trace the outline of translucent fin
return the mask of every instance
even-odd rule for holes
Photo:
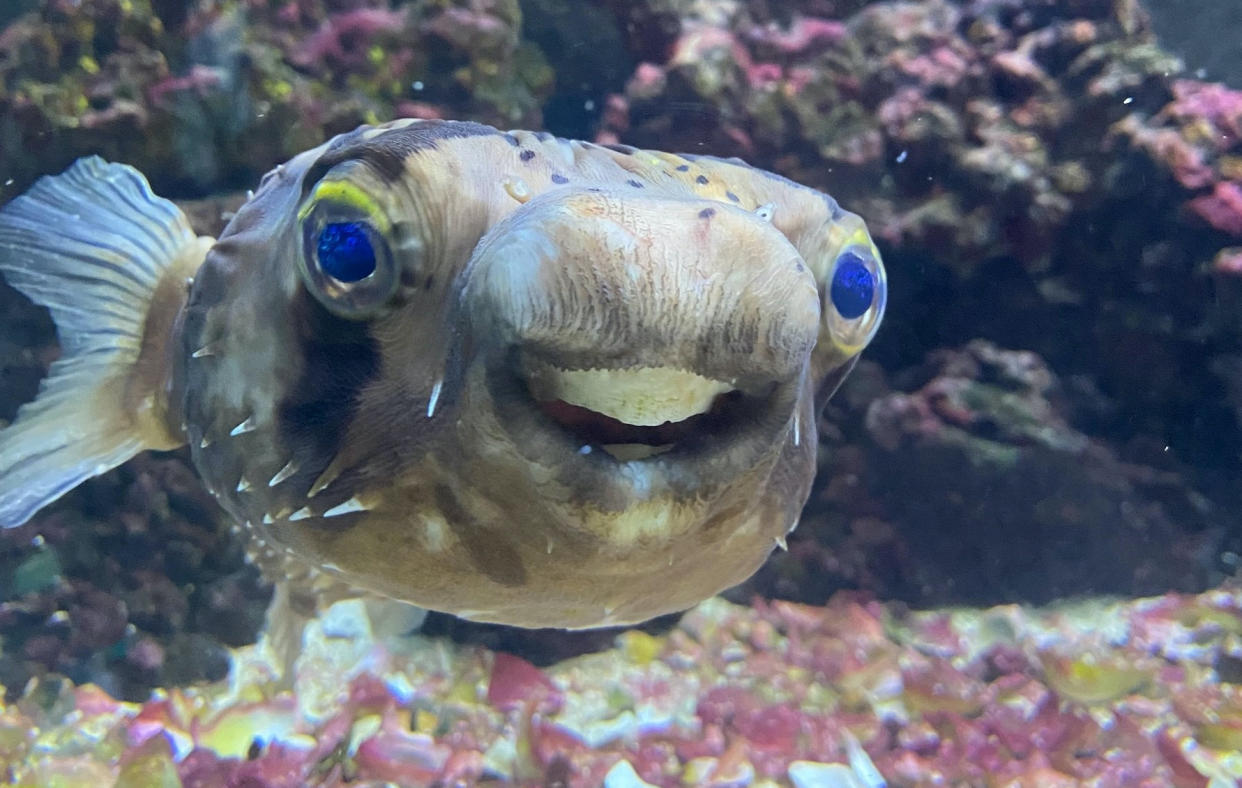
[[[156,293],[176,292],[183,301],[184,286],[159,288],[162,280],[180,269],[196,269],[206,251],[208,239],[197,239],[184,215],[175,205],[154,195],[142,175],[130,167],[92,157],[79,160],[62,175],[42,178],[26,193],[0,209],[0,276],[33,301],[48,308],[56,325],[62,352],[50,369],[36,399],[21,408],[14,423],[0,432],[0,526],[15,526],[86,479],[105,472],[147,448],[161,448],[151,411],[156,381],[134,386],[135,365],[144,350],[144,332]],[[157,340],[161,348],[169,340],[163,335]],[[162,307],[180,309],[180,303]]]

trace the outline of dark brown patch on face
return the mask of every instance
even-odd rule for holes
[[[401,128],[392,129],[369,139],[356,138],[353,142],[325,152],[309,170],[303,183],[304,192],[333,167],[346,161],[359,160],[368,164],[388,182],[396,182],[404,176],[406,160],[415,153],[436,148],[438,141],[479,136],[502,135],[496,128],[473,122],[455,121],[426,121]]]
[[[698,217],[705,220],[711,219],[714,216],[716,212],[714,208],[705,208],[699,212]]]
[[[703,524],[700,530],[701,534],[706,535],[723,525],[727,525],[736,524],[740,519],[744,513],[745,506],[739,503],[728,507],[707,519]]]
[[[485,575],[498,584],[509,587],[518,587],[527,584],[526,571],[517,549],[506,539],[494,530],[486,530],[478,527],[470,516],[458,502],[452,490],[442,485],[436,487],[434,496],[437,508],[441,511],[468,554],[472,563]]]
[[[338,452],[356,413],[358,397],[362,389],[377,377],[381,369],[379,348],[364,322],[345,320],[331,315],[306,291],[299,290],[290,309],[298,345],[289,350],[303,360],[302,374],[290,386],[278,409],[279,439],[290,454],[305,458],[300,472],[312,479],[321,474]]]
[[[522,151],[519,155],[520,160],[524,162],[530,161],[531,159],[535,158],[536,154],[535,151],[528,149]]]

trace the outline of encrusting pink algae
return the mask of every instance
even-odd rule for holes
[[[1236,675],[1242,662],[1242,590],[1225,589],[1198,595],[1172,595],[1129,602],[1085,602],[1036,610],[1015,606],[919,613],[841,593],[824,607],[760,601],[746,608],[715,599],[692,611],[667,633],[624,632],[610,649],[540,669],[514,655],[419,636],[383,641],[372,638],[360,603],[340,603],[309,629],[292,693],[281,689],[259,647],[240,648],[227,683],[159,691],[146,703],[120,703],[95,686],[37,679],[0,714],[0,752],[9,784],[25,786],[282,786],[409,785],[799,786],[1163,786],[1224,788],[1242,777],[1242,692],[1212,675]]]

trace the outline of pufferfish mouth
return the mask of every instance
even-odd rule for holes
[[[745,410],[747,397],[730,382],[709,378],[691,371],[668,367],[642,367],[626,369],[565,369],[549,363],[524,363],[523,375],[529,395],[545,417],[580,444],[579,452],[585,454],[598,448],[620,461],[641,460],[671,452],[700,436],[720,433],[741,418]]]

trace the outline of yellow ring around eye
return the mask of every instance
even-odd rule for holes
[[[871,251],[877,261],[880,259],[879,253],[865,227],[860,226],[848,237],[846,241],[841,247],[843,249],[853,245],[861,246]]]
[[[347,206],[354,209],[367,218],[378,232],[385,234],[390,231],[391,226],[386,214],[377,202],[364,190],[348,181],[338,180],[325,180],[319,182],[313,190],[298,214],[298,219],[303,222],[320,202],[330,202]]]

